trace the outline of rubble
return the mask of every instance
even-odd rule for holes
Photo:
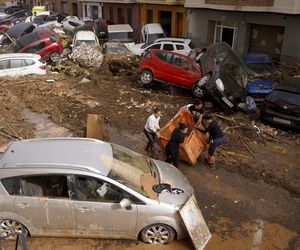
[[[82,44],[74,49],[70,57],[80,66],[87,68],[94,67],[99,69],[101,67],[103,60],[103,55],[101,52],[100,46],[90,44],[82,43]]]

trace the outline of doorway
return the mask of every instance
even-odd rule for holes
[[[216,22],[215,28],[214,41],[215,42],[225,42],[230,46],[233,48],[235,47],[235,40],[237,33],[237,28],[236,26],[226,25],[221,22]]]
[[[171,36],[172,26],[172,12],[170,11],[160,11],[159,14],[160,22],[163,29],[166,33],[167,36]]]
[[[94,19],[98,19],[99,17],[98,10],[98,6],[92,5],[94,6],[90,6],[92,7],[91,12],[92,18]]]

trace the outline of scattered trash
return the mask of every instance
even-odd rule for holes
[[[78,83],[82,84],[83,83],[88,83],[92,81],[86,78],[84,78]]]

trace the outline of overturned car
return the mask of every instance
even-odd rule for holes
[[[216,43],[208,47],[207,50],[201,58],[200,62],[203,73],[203,77],[194,88],[194,93],[197,93],[197,97],[201,97],[206,93],[210,94],[224,109],[231,109],[237,106],[237,104],[245,102],[247,83],[251,75],[251,70],[247,68],[247,67],[238,55],[232,50],[228,44],[224,43]]]

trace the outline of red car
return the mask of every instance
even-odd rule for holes
[[[202,71],[200,67],[192,60],[188,57],[184,55],[178,53],[162,50],[158,50],[152,49],[144,54],[141,62],[139,67],[140,79],[143,84],[148,84],[155,80],[168,83],[174,85],[192,90],[194,96],[202,96],[202,92],[203,90],[199,87],[198,83],[202,76]]]
[[[37,28],[31,33],[23,36],[17,40],[14,50],[17,53],[33,53],[41,55],[41,60],[45,62],[48,61],[57,62],[60,56],[63,51],[63,46],[56,33],[52,31],[48,28]]]

